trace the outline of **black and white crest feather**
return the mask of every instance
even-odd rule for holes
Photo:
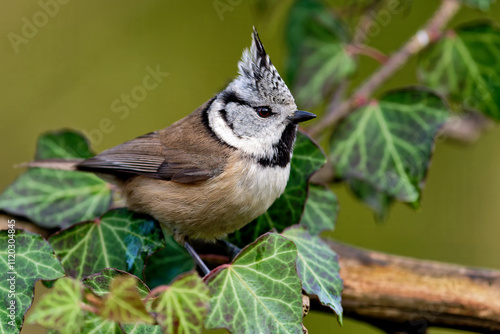
[[[245,49],[243,53],[242,58],[238,64],[239,72],[240,76],[236,79],[239,83],[260,94],[259,98],[271,100],[275,103],[285,104],[295,102],[288,88],[280,76],[278,72],[272,63],[268,54],[267,54],[255,28],[254,27],[252,35],[252,44],[250,49]]]

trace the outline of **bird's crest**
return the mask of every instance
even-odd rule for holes
[[[238,64],[239,72],[239,77],[235,80],[244,86],[255,90],[261,96],[259,98],[270,99],[276,103],[293,103],[294,100],[288,88],[280,76],[267,54],[254,26],[252,36],[252,44],[250,49],[245,49],[241,59]]]

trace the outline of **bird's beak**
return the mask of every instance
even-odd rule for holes
[[[297,110],[293,116],[288,117],[289,120],[294,123],[298,123],[306,121],[318,117],[314,114],[309,112],[298,110]]]

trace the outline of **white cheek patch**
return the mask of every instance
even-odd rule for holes
[[[264,136],[255,137],[243,136],[237,136],[218,111],[224,108],[224,107],[220,101],[214,101],[208,113],[209,125],[218,138],[231,146],[236,148],[247,154],[251,155],[258,158],[267,157],[272,157],[275,153],[272,145],[280,141],[282,131],[278,129],[272,133],[265,134]]]

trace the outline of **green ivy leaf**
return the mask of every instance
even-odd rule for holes
[[[52,249],[47,241],[42,236],[26,231],[17,229],[15,230],[0,230],[0,257],[3,259],[0,262],[0,289],[2,298],[0,304],[0,333],[19,333],[22,326],[24,315],[32,303],[34,285],[37,280],[53,280],[63,276],[64,272],[63,268],[56,258]],[[9,231],[14,233],[12,238],[9,237]],[[12,223],[15,220],[9,220],[8,223]]]
[[[148,288],[140,279],[135,276],[124,271],[119,270],[112,268],[107,268],[95,274],[90,275],[86,277],[82,280],[83,284],[88,288],[96,295],[100,297],[106,296],[110,291],[112,282],[115,278],[126,277],[133,277],[136,281],[136,285],[139,294],[141,298],[145,298],[150,292]]]
[[[338,202],[336,196],[329,188],[314,184],[309,184],[309,192],[302,218],[301,217],[300,224],[307,227],[308,230],[311,235],[316,235],[326,230],[332,230],[334,229],[338,211]]]
[[[119,324],[112,321],[106,320],[93,313],[82,311],[84,315],[84,319],[79,333],[84,334],[124,334]],[[55,330],[50,330],[47,334],[63,334],[62,332]]]
[[[292,242],[277,234],[269,233],[262,236],[255,242],[246,247],[234,260],[231,264],[221,266],[212,271],[206,279],[211,295],[209,316],[206,322],[207,329],[226,328],[232,333],[242,334],[247,333],[293,333],[302,334],[302,304],[301,283],[297,273],[295,262],[297,257],[297,248]]]
[[[142,276],[145,258],[163,246],[161,231],[157,223],[149,218],[139,215],[125,209],[118,209],[110,211],[94,221],[78,224],[55,234],[49,240],[66,271],[67,275],[77,278],[81,278],[100,271],[104,268],[111,267],[129,272],[139,277]]]
[[[151,315],[147,311],[143,302],[142,301],[137,288],[137,279],[130,276],[118,276],[112,280],[108,294],[104,298],[102,303],[99,307],[99,315],[105,319],[123,323],[131,323],[138,322],[154,324],[155,322]]]
[[[312,107],[320,104],[325,97],[331,93],[335,85],[354,72],[356,65],[355,60],[345,51],[344,44],[349,38],[345,24],[322,1],[314,0],[299,0],[294,2],[289,12],[289,18],[286,31],[286,39],[289,51],[289,59],[287,73],[297,100],[301,105]]]
[[[308,187],[308,181],[311,175],[326,163],[326,158],[321,148],[306,135],[298,132],[298,134],[291,163],[290,177],[284,192],[273,204],[268,211],[249,224],[233,234],[230,238],[230,241],[240,246],[244,246],[253,241],[262,234],[274,229],[280,232],[287,227],[299,223],[307,197]]]
[[[367,184],[378,191],[402,201],[418,206],[421,193],[434,145],[434,140],[440,128],[448,117],[447,107],[441,98],[427,91],[414,89],[407,89],[387,93],[379,101],[374,101],[350,114],[335,130],[331,138],[330,156],[334,166],[336,176],[349,180],[354,179]]]
[[[121,278],[126,277],[133,280],[140,298],[145,298],[150,292],[147,286],[138,278],[130,274],[116,269],[108,268],[96,274],[90,275],[83,280],[84,285],[90,289],[96,296],[104,297],[108,296],[113,282],[117,278]],[[117,322],[106,320],[94,314],[89,314],[85,320],[85,324],[84,329],[88,329],[88,333],[96,328],[105,328],[100,332],[105,333],[114,333],[115,330],[120,333],[124,332],[128,334],[162,334],[161,327],[142,323],[128,324],[118,324]]]
[[[174,278],[183,273],[193,270],[195,266],[194,261],[185,248],[179,245],[173,238],[173,236],[167,236],[165,239],[165,247],[154,253],[146,259],[145,278],[148,287],[152,289],[160,285],[169,284],[173,281]]]
[[[34,306],[33,311],[28,319],[28,323],[34,324],[35,323],[49,329],[53,329],[66,334],[80,334],[83,325],[84,315],[85,315],[80,306],[82,299],[82,285],[80,281],[66,277],[65,276],[64,278],[58,279],[51,290],[43,296],[39,303]]]
[[[81,334],[123,334],[123,332],[118,323],[112,321],[106,320],[95,314],[86,312],[84,322],[81,330]]]
[[[157,314],[156,319],[163,329],[165,333],[201,333],[203,329],[203,323],[208,312],[209,294],[207,287],[196,272],[191,272],[178,277],[170,286],[162,286],[152,291],[155,298],[152,304],[152,310]]]
[[[31,168],[19,176],[14,183],[7,188],[0,196],[0,208],[8,213],[25,217],[46,228],[65,227],[84,220],[92,219],[106,211],[111,203],[111,191],[108,185],[95,175],[79,172],[46,169],[41,168]]]
[[[79,133],[69,130],[63,130],[44,134],[38,139],[36,152],[35,156],[35,160],[56,159],[72,159],[79,158],[86,159],[92,157],[94,155],[89,146],[87,139]]]
[[[129,317],[122,312],[128,313],[137,303],[141,303],[141,316],[148,316],[148,322],[153,320],[144,309],[141,299],[147,296],[149,289],[136,277],[128,273],[112,269],[106,269],[101,272],[90,276],[84,279],[83,283],[87,289],[84,297],[82,291],[83,285],[79,282],[69,278],[63,278],[70,281],[73,286],[66,286],[67,282],[63,282],[65,286],[63,290],[57,290],[57,286],[61,285],[61,280],[56,281],[55,288],[48,293],[48,297],[43,297],[44,305],[42,310],[35,309],[36,314],[34,322],[38,323],[47,328],[52,329],[49,333],[57,334],[64,333],[69,330],[75,333],[95,333],[118,334],[124,333],[131,334],[161,334],[161,327],[140,323],[136,323],[128,325],[106,319],[94,313],[88,312],[81,308],[83,304],[101,310],[109,310],[110,301],[120,299],[119,303],[114,305],[113,309],[120,313],[119,320],[125,320]],[[90,295],[94,298],[102,297],[101,302],[94,306],[89,305]],[[58,305],[61,309],[56,309],[53,315],[49,309]],[[110,315],[105,312],[104,316]],[[117,315],[111,316],[116,319]]]
[[[448,33],[437,43],[420,56],[418,66],[418,73],[423,83],[443,94],[466,110],[478,110],[495,119],[500,121],[500,29],[487,23],[462,27]]]
[[[130,324],[122,325],[122,327],[123,331],[127,334],[164,334],[164,333],[159,325],[154,326],[150,325],[146,325],[137,323],[135,324]]]
[[[483,11],[488,11],[490,8],[492,4],[496,2],[496,0],[461,0],[464,4],[470,7],[479,9]]]
[[[343,283],[339,273],[339,267],[338,258],[335,252],[317,236],[311,236],[304,227],[298,226],[286,229],[282,234],[286,239],[293,241],[296,246],[298,251],[297,262],[297,271],[302,281],[302,288],[309,294],[317,295],[322,304],[331,308],[338,316],[340,322],[342,325],[342,316],[341,295],[343,287]]]
[[[393,201],[392,197],[388,196],[382,192],[377,191],[376,189],[367,183],[355,179],[351,179],[347,181],[350,188],[356,197],[363,202],[374,211],[376,220],[381,221],[385,221],[387,217],[389,208]]]
[[[30,168],[16,179],[0,196],[0,209],[14,215],[26,217],[41,226],[49,228],[58,227],[66,227],[80,221],[92,219],[104,213],[111,206],[112,195],[109,185],[104,181],[93,174],[73,171],[54,170],[41,168]],[[37,142],[36,159],[64,159],[87,158],[93,155],[85,138],[77,133],[69,131],[62,131],[42,135]]]

